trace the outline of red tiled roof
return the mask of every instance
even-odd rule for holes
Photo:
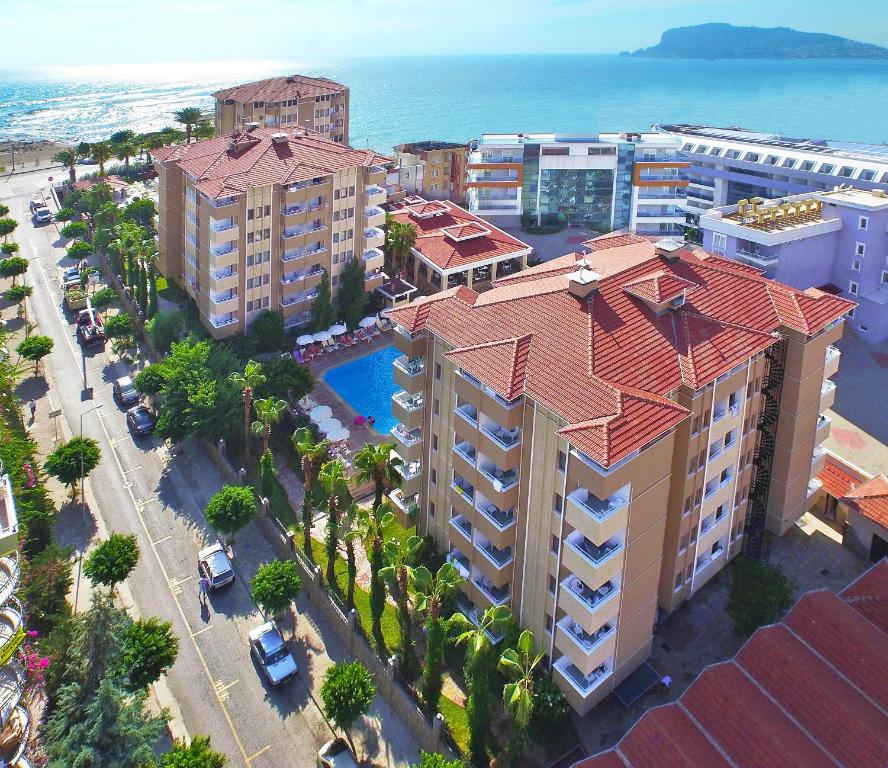
[[[97,184],[103,183],[108,185],[113,189],[119,189],[128,186],[128,182],[124,179],[117,175],[113,174],[103,177],[96,177],[88,179],[82,179],[73,183],[72,188],[79,191],[86,190]]]
[[[817,476],[821,481],[823,490],[836,499],[840,499],[853,488],[865,479],[851,474],[845,466],[828,452],[825,456],[824,468]]]
[[[783,768],[787,766],[859,768],[884,768],[888,763],[888,624],[888,561],[882,561],[838,596],[824,589],[804,595],[781,623],[758,630],[733,659],[707,668],[675,702],[648,711],[613,749],[577,763],[574,768],[609,768],[623,763],[627,768],[719,768],[727,765],[754,768]],[[886,622],[880,626],[868,617],[867,609],[881,604]]]
[[[175,162],[183,171],[196,179],[196,188],[213,198],[235,195],[258,185],[274,183],[286,184],[325,176],[342,169],[388,163],[390,159],[368,150],[356,150],[302,129],[276,130],[258,128],[250,131],[237,131],[227,135],[194,143],[159,148],[150,152],[154,159],[161,162]],[[272,136],[285,132],[289,140],[279,143],[272,141]]]
[[[526,335],[519,338],[507,339],[451,351],[446,355],[461,368],[477,378],[490,384],[498,394],[510,401],[523,394],[527,362],[532,336]]]
[[[881,474],[859,485],[845,494],[845,499],[865,517],[883,527],[888,529],[888,476]]]
[[[649,239],[632,233],[625,233],[621,234],[605,234],[582,242],[581,245],[592,251],[599,251],[617,247],[622,247],[628,245],[652,242]]]
[[[255,101],[271,102],[296,98],[305,98],[349,91],[347,87],[326,78],[318,78],[296,75],[271,78],[239,85],[216,92],[212,95],[218,99],[232,99],[240,103],[245,103]]]
[[[490,230],[479,223],[473,221],[463,224],[459,224],[443,228],[443,232],[450,238],[458,241],[489,234]]]
[[[530,250],[530,246],[492,225],[482,221],[472,213],[448,201],[426,201],[420,198],[411,197],[397,202],[388,204],[387,208],[395,221],[412,223],[417,232],[414,249],[439,269],[443,271],[466,267],[471,264],[503,260],[516,257]],[[464,240],[455,240],[444,231],[459,226],[473,226],[487,231],[479,236]],[[421,215],[436,211],[437,215],[421,218],[411,215],[411,210]]]
[[[531,336],[523,391],[559,415],[567,423],[563,433],[571,443],[607,467],[665,433],[684,417],[684,410],[666,397],[682,384],[698,389],[777,341],[774,332],[784,326],[797,327],[802,322],[813,332],[846,313],[852,304],[836,297],[818,297],[808,316],[789,320],[776,310],[773,294],[796,296],[798,292],[757,275],[734,271],[684,250],[676,260],[656,255],[653,243],[645,240],[581,256],[573,253],[499,282],[490,290],[466,302],[439,301],[424,310],[423,319],[410,307],[393,311],[390,317],[415,331],[427,327],[457,348],[478,348],[471,360],[480,380],[499,391],[512,379],[497,345],[523,336]],[[652,278],[696,285],[682,307],[657,315],[648,305],[627,294],[623,287]],[[576,270],[580,259],[601,276],[596,292],[582,301],[568,293],[569,275]]]

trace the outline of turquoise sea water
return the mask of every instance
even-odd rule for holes
[[[358,413],[367,417],[374,416],[375,420],[374,428],[386,436],[397,422],[392,414],[391,397],[398,389],[394,381],[392,363],[401,354],[394,345],[385,347],[374,352],[331,369],[324,374],[323,379],[330,387]]]
[[[398,142],[431,138],[464,141],[485,132],[639,130],[656,123],[689,122],[740,126],[792,136],[888,142],[888,61],[730,61],[634,59],[607,55],[513,56],[413,57],[281,62],[228,62],[0,70],[0,138],[42,138],[71,141],[105,138],[116,129],[153,130],[172,123],[171,112],[183,106],[199,105],[211,109],[211,92],[232,84],[290,72],[328,76],[350,86],[352,94],[352,145],[388,152]]]

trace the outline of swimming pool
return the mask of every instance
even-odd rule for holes
[[[386,436],[398,421],[392,416],[391,397],[398,389],[394,381],[392,363],[401,354],[393,344],[372,353],[330,369],[323,376],[324,382],[329,386],[359,414],[376,418],[374,428]]]

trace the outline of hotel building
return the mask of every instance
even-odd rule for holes
[[[754,556],[766,554],[769,536],[783,534],[806,510],[810,481],[824,465],[818,417],[832,402],[821,394],[830,347],[840,335],[850,301],[814,291],[804,293],[762,277],[759,270],[664,240],[657,243],[632,235],[612,235],[588,241],[584,250],[503,278],[483,294],[462,285],[389,311],[401,356],[394,363],[394,379],[404,389],[393,396],[393,412],[400,423],[393,429],[403,485],[390,496],[400,515],[437,540],[463,578],[460,608],[473,620],[488,606],[506,604],[546,652],[557,682],[577,712],[586,713],[649,656],[658,610],[669,612],[701,588],[744,547]]]
[[[557,134],[485,134],[473,144],[468,160],[467,194],[470,211],[490,220],[509,225],[518,225],[522,216],[532,216],[538,224],[562,219],[602,230],[630,229],[641,234],[662,236],[682,233],[685,220],[683,205],[687,182],[685,171],[688,163],[676,155],[680,141],[658,133],[603,133],[589,136]]]
[[[217,137],[245,128],[253,122],[267,128],[306,128],[334,142],[349,144],[349,88],[328,79],[293,75],[266,79],[221,90],[213,94],[215,101],[215,129]]]
[[[493,280],[526,268],[532,247],[449,201],[427,201],[420,197],[408,197],[400,201],[389,203],[385,206],[394,221],[412,224],[417,232],[416,240],[406,264],[405,275],[422,294],[434,293],[461,285],[465,285],[479,292],[490,287]]]
[[[468,151],[468,145],[464,144],[436,141],[425,141],[399,145],[395,147],[395,159],[397,166],[392,172],[395,177],[390,180],[408,196],[418,196],[430,200],[446,199],[462,204],[466,199],[466,167]]]
[[[849,312],[849,324],[862,338],[877,344],[888,338],[888,194],[881,189],[867,190],[841,188],[832,191],[767,200],[753,198],[734,205],[709,209],[698,218],[704,249],[764,269],[766,275],[799,289],[815,287],[857,302],[858,306]]]
[[[354,258],[362,259],[366,272],[366,287],[369,292],[383,284],[384,203],[387,197],[383,185],[390,160],[371,151],[355,150],[298,128],[274,131],[248,125],[247,129],[209,140],[152,150],[159,191],[158,270],[184,288],[197,303],[201,320],[215,339],[247,330],[255,317],[263,310],[281,311],[288,329],[307,323],[320,280],[329,280],[334,297],[343,267]]]
[[[869,190],[880,189],[888,191],[888,146],[815,139],[797,139],[740,129],[681,124],[664,124],[657,127],[663,134],[679,142],[681,157],[689,162],[686,208],[694,217],[709,208],[736,204],[742,199],[760,198],[769,199],[783,196],[832,190],[836,185],[851,184],[858,189]]]

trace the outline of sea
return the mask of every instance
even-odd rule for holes
[[[357,58],[325,61],[242,61],[0,70],[0,139],[43,139],[67,142],[99,140],[124,127],[141,133],[173,124],[172,112],[187,105],[212,110],[212,92],[230,85],[287,73],[327,76],[351,87],[351,145],[388,153],[396,143],[429,139],[466,141],[485,132],[540,132],[588,133],[613,130],[643,130],[655,124],[678,122],[742,127],[797,138],[826,138],[872,143],[888,143],[888,61],[824,60],[663,60],[600,55],[495,55],[467,56]]]

